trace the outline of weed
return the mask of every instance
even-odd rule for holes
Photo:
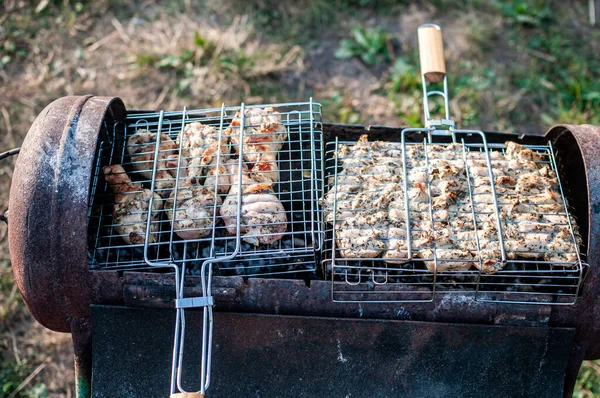
[[[177,79],[176,85],[178,94],[185,94],[191,82],[197,75],[200,68],[209,68],[217,74],[222,73],[225,78],[232,77],[247,79],[252,75],[257,56],[248,54],[243,48],[236,49],[232,48],[219,48],[216,43],[202,36],[196,30],[193,37],[193,47],[185,48],[178,52],[162,55],[147,53],[138,54],[134,61],[139,68],[151,68],[173,72]]]
[[[553,119],[557,122],[562,121],[600,123],[600,116],[597,111],[600,106],[600,59],[590,55],[599,49],[596,41],[592,40],[589,45],[591,49],[585,49],[578,45],[581,37],[575,32],[567,32],[551,26],[537,27],[534,32],[517,32],[512,34],[513,38],[511,46],[516,51],[527,51],[528,55],[523,57],[522,68],[512,68],[509,72],[513,86],[518,87],[531,96],[532,102],[542,110],[543,120],[546,124]],[[525,48],[519,43],[525,41]]]
[[[415,50],[404,57],[398,58],[392,67],[389,75],[388,82],[385,87],[388,94],[388,99],[395,104],[396,113],[400,118],[405,126],[414,127],[422,125],[423,113],[420,103],[421,97],[421,79],[418,66],[418,56]]]
[[[338,91],[334,91],[329,98],[326,98],[321,101],[328,120],[337,120],[343,124],[359,124],[363,119],[363,117],[359,111],[354,105],[351,96],[347,93],[342,93]]]
[[[349,16],[364,17],[365,13],[377,15],[397,11],[406,7],[411,2],[407,0],[400,1],[396,0],[299,0],[292,2],[269,0],[250,2],[236,0],[234,10],[240,13],[249,13],[256,21],[256,29],[270,37],[276,35],[280,40],[300,44],[310,44],[314,40],[319,38],[323,32],[334,26]]]
[[[34,368],[25,359],[19,363],[5,362],[0,364],[0,398],[7,398],[18,388],[22,381],[28,377],[33,372]],[[33,384],[28,386],[20,391],[15,397],[20,398],[40,398],[47,397],[48,395],[47,389],[44,383],[36,383],[33,380]]]
[[[340,46],[334,55],[338,58],[343,59],[358,57],[367,65],[374,65],[384,61],[390,61],[389,49],[391,45],[389,35],[380,29],[376,28],[372,28],[364,29],[360,27],[354,27],[351,31],[352,39],[344,39],[340,42]]]
[[[552,22],[553,13],[547,0],[514,0],[509,1],[497,2],[496,5],[506,16],[516,23],[533,27]]]
[[[573,398],[590,398],[600,396],[600,361],[584,361],[580,370],[578,378],[573,395]]]
[[[392,68],[390,76],[391,86],[391,91],[398,93],[409,93],[419,91],[421,88],[421,78],[419,73],[419,69],[416,63],[416,52],[413,52],[410,56],[397,59]]]

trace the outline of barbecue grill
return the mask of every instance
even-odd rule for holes
[[[21,148],[10,193],[9,242],[16,282],[32,315],[47,328],[73,334],[78,396],[202,396],[208,389],[207,396],[485,396],[571,396],[581,360],[600,358],[600,318],[597,227],[600,127],[559,125],[540,136],[459,130],[453,127],[448,111],[440,121],[430,118],[428,97],[438,94],[449,102],[444,70],[425,62],[423,72],[426,125],[423,129],[329,124],[321,122],[321,106],[311,100],[302,103],[226,106],[215,109],[184,109],[180,111],[131,111],[117,97],[64,97],[48,105],[33,124]],[[342,166],[341,145],[354,146],[367,133],[369,141],[395,142],[402,155],[411,147],[460,144],[465,161],[469,153],[504,153],[506,140],[527,146],[560,180],[562,211],[573,239],[577,260],[565,263],[502,254],[497,272],[488,274],[480,268],[442,270],[443,258],[383,257],[345,258],[336,244],[341,230],[337,221],[325,218],[324,199],[348,175]],[[229,222],[219,212],[217,199],[200,206],[202,224],[185,224],[179,199],[196,167],[203,172],[194,183],[237,208]],[[130,196],[150,191],[144,210],[129,211],[135,233],[124,233],[116,210],[120,202],[104,168],[117,163],[124,168]],[[244,200],[258,184],[282,204],[275,222],[248,222]],[[184,131],[193,123],[214,128],[219,146],[204,164],[193,163],[212,147],[199,145],[200,156],[185,151]],[[261,153],[253,145],[264,144],[261,133],[244,141],[258,127],[250,115],[271,108],[286,137]],[[276,163],[278,180],[262,181],[257,153]],[[140,130],[153,139],[133,149],[130,141]],[[230,193],[220,192],[219,178],[229,178]],[[440,80],[444,89],[430,93],[426,84]],[[221,172],[224,152],[231,153],[227,171]],[[407,157],[403,157],[404,181],[407,181]]]

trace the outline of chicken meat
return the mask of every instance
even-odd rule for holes
[[[208,236],[212,233],[215,222],[215,208],[222,204],[219,196],[215,195],[214,190],[197,184],[195,177],[185,179],[182,183],[178,185],[177,194],[173,190],[170,197],[166,202],[165,207],[169,220],[173,223],[174,232],[181,238],[185,240],[190,240],[197,239]]]
[[[185,159],[187,164],[187,176],[190,178],[194,177],[199,181],[205,176],[205,180],[204,185],[206,188],[213,187],[217,188],[218,193],[227,193],[230,186],[230,181],[225,164],[229,158],[230,152],[230,148],[227,135],[221,132],[215,127],[197,122],[187,124],[177,138],[177,144],[181,146],[181,153],[182,159]]]
[[[213,232],[216,221],[217,208],[221,205],[222,201],[218,194],[226,192],[229,184],[229,177],[224,165],[229,152],[226,140],[220,140],[219,133],[215,127],[204,125],[198,122],[187,124],[177,138],[177,142],[181,149],[180,169],[179,173],[180,182],[172,192],[165,206],[176,235],[185,240],[199,239],[208,236]],[[177,169],[177,158],[169,158],[169,165]]]
[[[240,153],[240,148],[245,160],[253,165],[249,172],[253,174],[261,174],[267,177],[273,182],[279,181],[279,169],[277,163],[278,152],[280,151],[287,140],[288,134],[286,127],[281,121],[280,115],[274,112],[273,108],[267,108],[247,108],[244,113],[244,120],[243,139],[240,139],[241,126],[242,120],[241,114],[239,111],[233,119],[230,126],[226,131],[230,139],[236,153]]]
[[[262,245],[269,245],[281,239],[287,228],[287,216],[284,206],[275,194],[272,181],[268,178],[250,174],[245,164],[242,165],[241,182],[239,178],[239,160],[230,160],[227,164],[227,168],[231,177],[231,188],[228,195],[220,208],[220,213],[225,223],[228,232],[233,235],[237,234],[238,210],[238,195],[241,188],[241,200],[239,217],[240,225],[240,234],[243,240],[256,246]]]
[[[322,200],[326,222],[334,225],[336,245],[342,258],[362,259],[381,257],[391,264],[403,264],[409,261],[407,230],[407,213],[410,221],[412,259],[420,259],[430,271],[465,270],[475,267],[488,274],[501,270],[509,259],[544,259],[559,265],[571,265],[577,258],[576,246],[582,243],[575,223],[572,234],[555,172],[551,170],[545,152],[538,152],[514,142],[506,142],[504,150],[479,151],[456,143],[440,145],[435,144],[407,143],[405,158],[400,143],[375,141],[369,143],[367,135],[362,135],[355,145],[339,144],[335,156],[342,169],[330,183],[332,187]],[[404,191],[404,167],[406,173],[408,191]],[[502,248],[507,255],[503,260]]]
[[[121,238],[128,244],[144,244],[146,239],[146,232],[148,216],[149,212],[151,217],[150,230],[150,234],[147,238],[149,243],[153,243],[157,241],[156,236],[159,226],[157,222],[159,218],[161,209],[163,208],[163,202],[160,196],[147,189],[142,188],[140,184],[133,183],[122,166],[118,164],[103,166],[103,170],[104,177],[114,194],[113,221],[114,228]],[[149,203],[151,198],[153,198],[151,211],[149,211]]]
[[[150,181],[153,176],[157,134],[144,129],[140,129],[127,139],[126,150],[130,157],[133,169],[146,180]],[[154,189],[161,197],[165,198],[169,196],[171,190],[176,183],[167,163],[171,156],[176,155],[177,145],[167,134],[162,133],[160,136],[160,144],[156,169],[155,185]]]

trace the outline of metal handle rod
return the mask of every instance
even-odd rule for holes
[[[332,241],[331,254],[331,270],[332,286],[335,282],[336,255],[336,251],[337,221],[337,207],[338,183],[338,156],[335,156],[334,159],[334,183],[333,187],[334,191],[333,216],[333,220],[334,236]],[[335,138],[335,153],[338,153],[339,149],[339,141],[337,135]],[[332,301],[335,301],[334,290],[332,287],[331,291],[331,295]],[[347,270],[346,268],[346,282],[347,280]]]
[[[401,130],[402,159],[403,177],[404,200],[405,210],[405,218],[407,235],[406,239],[407,249],[407,256],[409,261],[413,261],[412,251],[411,234],[410,205],[410,200],[408,194],[408,172],[407,168],[406,143],[406,133],[413,132],[432,132],[432,128],[409,128]]]
[[[20,147],[16,148],[14,148],[4,152],[0,153],[0,160],[13,156],[19,154],[20,150]]]
[[[473,221],[473,227],[474,233],[478,256],[479,267],[479,271],[477,277],[475,296],[476,301],[479,293],[479,289],[482,271],[483,267],[481,255],[481,248],[479,238],[479,232],[477,224],[477,217],[475,209],[475,205],[473,191],[469,169],[468,164],[466,146],[464,139],[461,139],[463,164],[464,166],[468,189],[470,205],[471,205],[471,214]]]
[[[184,107],[182,114],[181,129],[180,134],[182,135],[182,139],[180,139],[178,151],[177,164],[175,183],[173,194],[173,208],[172,210],[173,220],[176,220],[177,209],[178,199],[178,195],[181,166],[182,151],[183,143],[183,136],[182,134],[184,130],[186,117],[187,107]],[[173,247],[175,226],[175,222],[171,222],[170,234],[169,245],[169,252],[172,256],[173,251]],[[185,257],[185,251],[184,254]]]
[[[429,162],[429,153],[427,139],[423,139],[423,148],[425,156],[425,167],[427,171],[427,184],[428,207],[431,229],[432,235],[435,228],[435,222],[433,209],[432,192],[431,188],[432,176],[433,175],[430,169]],[[434,238],[433,243],[433,253],[434,269],[432,285],[432,295],[431,300],[433,301],[435,298],[437,290],[438,262],[438,245],[436,240]]]
[[[202,297],[207,298],[212,297],[212,264],[234,259],[241,251],[241,220],[243,181],[243,144],[245,125],[245,104],[241,103],[240,111],[241,115],[240,128],[239,153],[237,177],[237,208],[236,225],[237,229],[236,238],[236,247],[231,254],[221,257],[214,257],[214,251],[215,229],[212,234],[211,254],[212,258],[205,260],[202,265],[201,272]],[[195,394],[204,394],[210,384],[210,375],[212,351],[213,319],[213,310],[212,305],[205,305],[203,309],[201,376],[201,383],[200,390]],[[185,329],[185,308],[178,308],[180,327],[179,341],[174,349],[174,357],[173,364],[177,363],[172,383],[172,393],[176,393],[175,388],[183,393],[187,393],[182,386],[182,372],[184,351]],[[180,296],[177,297],[182,299],[185,274],[182,273],[181,278]],[[225,108],[223,104],[221,111],[220,131],[222,131]],[[218,179],[216,185],[218,188]]]

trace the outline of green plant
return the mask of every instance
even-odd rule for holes
[[[254,65],[254,58],[249,56],[241,49],[239,50],[225,53],[218,57],[217,62],[220,69],[227,75],[231,75],[236,74],[244,78],[248,76]]]
[[[378,28],[371,28],[365,29],[358,27],[351,29],[352,39],[344,39],[340,42],[340,46],[335,53],[336,58],[345,59],[354,57],[358,57],[365,63],[369,65],[374,65],[384,61],[390,61],[389,48],[391,44],[389,35]]]
[[[584,361],[580,370],[572,398],[590,398],[600,396],[600,361]]]
[[[22,382],[31,374],[34,369],[25,359],[20,363],[7,362],[1,363],[0,370],[0,398],[7,398],[12,395]],[[48,396],[47,388],[44,383],[35,383],[33,380],[32,383],[21,390],[14,396],[17,398],[44,398]]]
[[[187,48],[179,52],[166,55],[150,54],[138,54],[135,58],[134,62],[141,68],[155,68],[175,73],[177,80],[177,90],[179,94],[185,93],[195,75],[195,70],[200,67],[205,67],[209,65],[218,73],[222,73],[226,76],[238,76],[244,79],[251,77],[253,67],[256,60],[254,56],[248,55],[243,49],[234,49],[222,48],[217,52],[217,44],[203,37],[196,31],[193,38],[195,45],[191,48]]]
[[[418,64],[418,55],[415,50],[401,58],[397,58],[393,66],[391,67],[387,85],[385,87],[388,99],[395,105],[395,114],[402,120],[403,124],[410,127],[414,127],[422,125],[422,121],[423,115],[421,103],[422,94],[421,81]]]
[[[515,32],[511,34],[510,46],[516,51],[523,51],[523,42],[526,55],[522,57],[522,68],[511,68],[508,72],[513,86],[517,87],[530,97],[530,101],[542,111],[540,117],[543,122],[548,125],[560,122],[600,123],[600,113],[596,110],[600,109],[600,59],[593,55],[599,48],[596,39],[591,39],[588,49],[577,44],[581,37],[575,32],[570,32],[550,24],[538,27],[534,32]]]
[[[391,89],[393,92],[400,93],[408,93],[418,91],[421,89],[421,78],[419,72],[419,68],[417,65],[417,56],[415,51],[407,57],[397,59],[392,68],[390,73]]]
[[[528,26],[538,26],[550,22],[553,16],[551,8],[546,0],[513,0],[511,1],[497,2],[496,5],[507,17],[511,18],[514,22]]]
[[[360,112],[353,106],[351,97],[346,93],[342,93],[338,91],[334,91],[330,96],[322,101],[323,109],[326,111],[328,120],[334,120],[343,124],[359,124],[363,120]]]
[[[386,15],[406,8],[411,2],[407,0],[338,0],[334,1],[328,0],[298,0],[291,2],[271,0],[253,1],[253,2],[233,0],[234,7],[232,11],[244,15],[251,15],[254,20],[257,31],[264,33],[268,36],[276,36],[279,41],[290,42],[298,44],[312,44],[313,40],[317,39],[331,27],[335,28],[339,21],[352,17],[364,17],[365,13],[372,15]]]

